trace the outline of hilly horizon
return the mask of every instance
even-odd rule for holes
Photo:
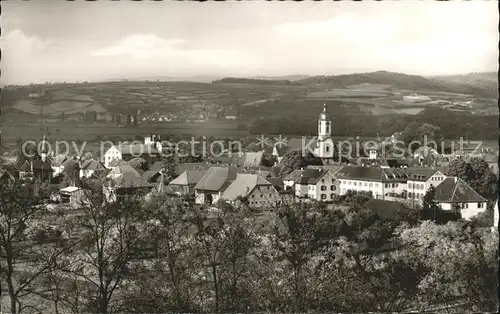
[[[438,91],[456,93],[470,94],[481,97],[497,97],[498,92],[497,81],[494,72],[471,73],[462,75],[427,77],[387,71],[377,71],[373,72],[335,75],[325,75],[309,76],[296,80],[291,80],[281,79],[287,76],[275,77],[280,79],[268,79],[272,77],[258,78],[249,78],[225,77],[215,82],[220,83],[241,83],[258,85],[263,83],[267,84],[284,85],[320,86],[327,89],[332,88],[340,88],[352,85],[363,84],[380,84],[389,85],[401,89]]]

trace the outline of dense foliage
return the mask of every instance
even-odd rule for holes
[[[182,199],[159,195],[151,195],[141,200],[129,196],[109,202],[99,188],[100,182],[90,183],[79,210],[65,211],[61,209],[54,212],[43,206],[37,206],[38,199],[29,192],[30,186],[0,186],[0,241],[2,264],[2,282],[9,282],[8,294],[2,297],[13,300],[9,311],[69,313],[90,312],[96,313],[235,312],[365,312],[370,311],[385,312],[420,311],[434,307],[461,303],[460,311],[492,311],[496,309],[497,236],[470,223],[459,221],[440,224],[418,218],[414,212],[400,212],[388,217],[366,209],[368,197],[347,196],[332,209],[321,203],[297,204],[275,208],[273,212],[257,213],[246,208],[236,208],[221,202],[215,211],[191,206]],[[23,271],[29,265],[36,273]]]

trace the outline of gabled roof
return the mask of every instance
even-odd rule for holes
[[[278,178],[267,178],[266,180],[270,182],[276,189],[278,192],[283,190],[284,188],[284,184],[282,180]]]
[[[324,169],[305,169],[302,173],[297,183],[303,185],[316,184],[320,179],[326,175],[329,171]]]
[[[111,181],[111,185],[117,188],[137,188],[152,187],[153,185],[144,180],[142,177],[134,175],[133,173],[124,173],[124,174],[116,178],[115,178]]]
[[[342,170],[343,165],[309,165],[308,164],[307,169],[320,169],[329,170],[332,174],[336,174],[341,168]]]
[[[297,169],[297,170],[292,171],[291,173],[284,177],[283,181],[294,181],[294,182],[298,180],[299,179],[301,175],[304,170]]]
[[[107,169],[102,162],[91,159],[85,161],[84,162],[81,167],[81,170],[91,170],[98,171],[105,170]]]
[[[15,180],[14,176],[7,170],[5,169],[0,169],[0,178],[7,178],[11,180]]]
[[[447,178],[440,184],[435,188],[435,194],[434,199],[438,202],[455,203],[478,202],[486,202],[486,199],[469,186],[466,182],[459,178],[453,177]]]
[[[270,182],[259,175],[253,174],[238,174],[236,178],[227,188],[223,193],[222,198],[230,201],[234,201],[239,197],[245,197],[249,195],[253,191],[255,187],[260,186],[273,186]]]
[[[264,152],[265,151],[261,151],[259,152],[249,152],[245,153],[244,157],[243,166],[246,167],[259,167],[261,164],[263,158]]]
[[[429,168],[408,168],[408,174],[409,172],[408,180],[419,181],[425,182],[426,181],[438,171],[437,169]]]
[[[60,189],[60,192],[67,193],[72,193],[76,191],[80,190],[80,188],[75,186],[70,186]]]
[[[285,155],[291,148],[287,146],[281,145],[275,145],[272,149],[271,153],[274,153],[276,151],[278,157],[281,157]]]
[[[125,161],[121,159],[114,159],[109,163],[109,167],[116,167],[123,164],[127,164],[127,165],[129,164]]]
[[[61,166],[63,167],[63,172],[78,170],[80,170],[80,165],[78,160],[74,159],[68,159],[64,162],[63,162]]]
[[[42,171],[53,172],[53,170],[49,161],[47,161],[43,162],[42,160],[38,159],[32,161],[33,169],[35,171]]]
[[[138,156],[146,154],[157,154],[159,153],[157,149],[153,146],[152,145],[140,144],[123,144],[121,145],[115,146],[120,152],[123,155],[133,155]]]
[[[215,166],[214,164],[204,163],[180,163],[175,165],[177,174],[178,173],[181,173],[187,170],[207,170],[210,168]],[[221,165],[216,165],[219,166],[223,166]]]
[[[31,167],[31,163],[26,160],[23,165],[19,168],[19,171],[24,172],[31,172],[32,168]]]
[[[205,174],[206,170],[186,170],[180,175],[174,179],[168,184],[171,185],[181,185],[185,186],[189,185],[196,184],[200,181],[204,174]]]
[[[122,175],[128,173],[129,173],[138,177],[140,177],[140,174],[132,167],[126,163],[124,163],[115,167],[109,172],[108,176],[113,176]]]
[[[261,170],[256,174],[258,174],[264,178],[271,178],[273,176],[271,171],[265,170]]]
[[[56,156],[51,160],[51,163],[53,167],[58,167],[62,165],[67,159],[67,156],[64,154],[60,154]]]
[[[142,178],[148,182],[155,182],[156,180],[161,174],[160,170],[147,170],[142,174]]]
[[[380,182],[385,180],[384,172],[382,171],[385,169],[371,167],[351,166],[345,166],[337,172],[336,175],[338,178],[343,179],[361,180],[366,181],[376,181]]]
[[[210,167],[196,185],[195,188],[196,190],[223,191],[236,177],[237,172],[236,168],[232,167]]]

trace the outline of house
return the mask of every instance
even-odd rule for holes
[[[227,188],[222,194],[221,199],[226,200],[235,205],[241,205],[241,202],[247,202],[248,206],[256,208],[267,207],[273,207],[281,203],[281,196],[272,184],[261,176],[257,174],[237,174],[236,178]]]
[[[59,176],[62,172],[63,169],[62,164],[68,159],[66,155],[64,154],[60,154],[51,159],[51,166],[53,170],[53,176],[55,177]]]
[[[114,145],[109,148],[104,155],[104,165],[109,168],[111,162],[116,159],[121,160],[128,161],[134,158],[142,158],[146,160],[149,166],[160,159],[160,152],[162,147],[150,137],[146,137],[144,143],[145,144],[126,144]]]
[[[69,203],[73,208],[77,208],[83,205],[85,198],[84,192],[81,188],[73,186],[68,186],[68,187],[61,189],[60,189],[59,193],[61,197],[61,202],[64,203]]]
[[[69,180],[70,185],[76,185],[78,180],[80,177],[80,169],[81,169],[79,160],[75,158],[71,159],[68,159],[61,165],[62,171],[61,173]]]
[[[126,163],[122,163],[117,166],[112,168],[110,172],[108,173],[107,177],[113,179],[118,178],[124,175],[125,174],[129,173],[135,176],[140,177],[142,176],[132,167],[128,164]]]
[[[18,171],[19,173],[19,179],[21,180],[25,180],[32,179],[33,177],[32,163],[31,162],[26,160],[23,165],[22,164]]]
[[[131,172],[126,172],[119,176],[111,178],[103,188],[105,194],[107,199],[111,201],[116,200],[117,197],[129,195],[146,195],[150,190],[156,186],[156,185],[146,182],[142,177],[135,174]]]
[[[7,170],[3,169],[0,169],[0,185],[5,185],[14,183],[16,181],[14,176]]]
[[[411,163],[410,161],[406,159],[396,158],[379,158],[375,159],[367,158],[360,158],[358,164],[364,167],[369,167],[392,168],[407,168],[409,167]]]
[[[301,174],[298,180],[295,184],[295,196],[298,198],[314,199],[315,200],[322,201],[333,200],[339,192],[339,182],[329,170],[321,169],[305,169]]]
[[[290,147],[282,145],[274,145],[272,151],[272,156],[275,157],[278,163],[282,163],[281,162],[285,154],[289,151],[290,151]]]
[[[434,200],[440,205],[443,210],[456,210],[460,212],[462,218],[467,220],[486,210],[487,200],[479,194],[462,179],[455,177],[449,177],[436,187],[435,191]]]
[[[212,167],[207,170],[203,176],[195,186],[195,204],[207,204],[209,205],[217,202],[220,198],[222,194],[225,190],[231,183],[236,177],[237,172],[235,167]]]
[[[90,159],[83,162],[80,169],[80,178],[88,178],[95,174],[98,174],[108,170],[104,165],[102,162]]]
[[[298,169],[293,171],[283,178],[284,190],[287,190],[292,188],[299,179],[301,175],[304,170],[302,169]]]
[[[36,159],[31,162],[31,167],[34,179],[37,180],[41,180],[41,182],[49,182],[52,180],[53,176],[53,170],[49,161],[47,160],[43,161],[40,159]]]
[[[252,167],[257,168],[255,167],[260,167],[263,159],[264,154],[264,150],[259,152],[245,152],[242,166],[245,167]]]
[[[407,198],[411,200],[415,200],[420,202],[431,186],[437,187],[446,179],[446,175],[445,175],[440,171],[436,169],[428,168],[410,168],[407,183]]]
[[[279,204],[291,204],[295,202],[295,191],[293,187],[285,190],[284,181],[279,178],[266,178],[274,187],[277,191],[279,194],[281,199]]]
[[[194,189],[197,183],[199,182],[206,172],[206,170],[186,170],[168,184],[169,187],[172,192],[177,193],[183,195],[194,193]]]
[[[387,200],[395,198],[403,198],[406,192],[407,169],[391,168],[366,167],[354,166],[345,166],[336,173],[336,176],[340,181],[339,189],[340,187],[339,195],[345,195],[350,191],[356,193],[362,193],[371,194],[374,198]]]

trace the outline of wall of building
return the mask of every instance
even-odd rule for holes
[[[339,182],[329,171],[314,185],[310,185],[311,189],[309,190],[311,198],[321,201],[326,201],[335,199],[336,196],[339,195]]]
[[[212,197],[212,203],[210,204],[214,204],[218,202],[220,198],[221,194],[220,192],[210,191],[204,191],[196,190],[195,193],[195,203],[200,205],[205,204],[206,200],[209,199],[208,195],[211,195]]]
[[[372,192],[374,198],[381,198],[384,194],[384,186],[381,182],[371,181],[354,180],[346,179],[340,179],[340,195],[346,195],[349,190],[359,192]]]
[[[122,159],[122,156],[120,152],[117,148],[113,146],[105,153],[104,158],[104,163],[105,167],[109,167],[109,165],[113,160],[118,159]]]
[[[282,199],[276,189],[272,186],[257,186],[247,195],[248,205],[251,207],[259,208],[262,207],[274,207]]]
[[[460,208],[460,212],[463,219],[468,220],[473,217],[486,210],[487,206],[486,202],[467,202],[469,203],[465,203],[459,204]],[[441,208],[444,210],[453,210],[455,204],[453,203],[446,203],[442,202],[444,203],[440,203]]]

